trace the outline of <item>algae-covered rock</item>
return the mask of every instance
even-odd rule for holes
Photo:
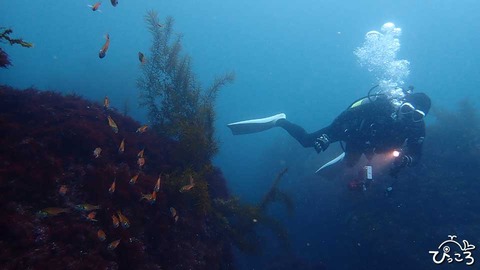
[[[136,132],[141,124],[107,107],[74,95],[63,96],[57,93],[30,89],[21,91],[2,86],[0,90],[0,164],[0,202],[2,206],[0,213],[0,269],[55,269],[59,268],[78,269],[225,269],[231,262],[229,242],[207,234],[209,212],[196,211],[199,198],[206,200],[229,197],[221,171],[211,166],[201,172],[192,172],[196,184],[204,189],[191,188],[188,192],[180,193],[178,188],[189,182],[188,171],[182,160],[174,159],[171,154],[177,149],[179,143],[150,131]],[[150,195],[151,201],[141,199],[142,195]],[[109,121],[109,117],[115,122],[116,130]],[[119,148],[123,140],[124,144],[123,152]],[[176,215],[172,215],[171,207],[175,209]],[[130,181],[134,176],[138,176],[135,182]]]

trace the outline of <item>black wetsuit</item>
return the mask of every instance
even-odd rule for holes
[[[419,122],[414,122],[408,119],[396,119],[396,108],[385,98],[380,98],[371,102],[366,98],[356,102],[343,112],[328,126],[312,133],[307,133],[303,128],[284,119],[278,120],[276,125],[283,128],[301,144],[305,147],[314,147],[316,139],[326,133],[329,143],[340,141],[345,141],[345,159],[347,166],[355,165],[363,153],[370,160],[374,154],[384,153],[402,148],[402,153],[409,157],[409,161],[408,166],[413,165],[418,161],[421,155],[421,151],[423,140],[425,136],[425,124],[423,120]]]

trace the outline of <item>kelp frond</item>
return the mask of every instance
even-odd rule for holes
[[[4,42],[6,41],[10,43],[10,45],[18,44],[22,46],[23,47],[29,48],[33,47],[33,43],[27,42],[22,39],[17,39],[9,37],[12,32],[13,34],[13,30],[8,28],[0,27],[0,31],[4,30],[0,34],[0,42]],[[0,49],[0,67],[5,68],[8,66],[12,65],[7,53],[1,48]]]
[[[284,203],[287,209],[290,214],[293,213],[294,207],[293,201],[290,196],[289,196],[285,193],[281,191],[280,191],[278,187],[283,176],[287,171],[288,169],[286,168],[280,172],[277,176],[273,183],[271,188],[270,189],[264,196],[262,200],[259,204],[259,208],[263,211],[265,211],[267,206],[272,203],[278,201],[276,202],[280,202]]]
[[[137,84],[140,91],[140,105],[147,108],[149,120],[155,129],[165,135],[180,142],[180,146],[176,156],[187,164],[184,165],[198,169],[208,163],[217,150],[216,142],[214,138],[214,103],[219,89],[234,80],[233,73],[227,74],[217,79],[207,91],[203,91],[192,70],[192,61],[189,55],[181,55],[182,43],[182,38],[180,34],[173,38],[173,18],[167,17],[164,24],[161,23],[157,13],[149,10],[145,18],[150,32],[153,38],[153,43],[150,49],[149,61],[142,68],[143,73]]]

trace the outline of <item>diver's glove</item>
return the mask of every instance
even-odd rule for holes
[[[319,153],[326,150],[330,144],[328,136],[325,134],[323,134],[315,140],[314,145],[315,150]]]
[[[410,166],[412,163],[413,158],[412,157],[408,155],[401,154],[397,157],[396,157],[393,163],[393,167],[390,170],[390,176],[397,178],[397,176],[401,169],[407,166]]]

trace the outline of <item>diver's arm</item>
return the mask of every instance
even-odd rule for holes
[[[406,166],[413,166],[417,165],[422,155],[422,152],[423,142],[425,138],[425,126],[424,122],[422,122],[419,127],[415,129],[412,135],[407,138],[405,147],[404,148],[404,153],[405,155],[408,159]]]
[[[405,152],[405,156],[407,160],[406,166],[411,167],[409,166],[414,166],[418,164],[420,159],[422,155],[422,146],[424,137],[422,137],[414,139],[415,143],[409,143],[407,147],[408,147],[407,151]]]
[[[422,151],[423,143],[425,136],[425,126],[422,122],[422,126],[415,131],[414,134],[406,139],[405,145],[402,150],[399,156],[393,162],[394,166],[391,168],[390,173],[391,176],[396,178],[401,169],[414,166],[418,164],[420,159],[422,155]]]

